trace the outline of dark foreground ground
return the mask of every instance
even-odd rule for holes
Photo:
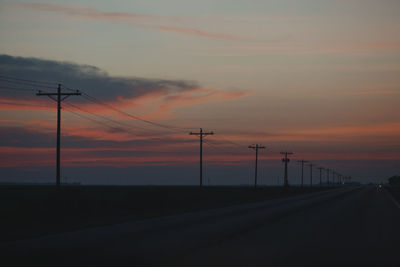
[[[6,267],[25,263],[26,266],[247,266],[400,266],[399,246],[400,238],[400,207],[386,188],[366,187],[346,187],[311,193],[301,194],[221,208],[195,211],[159,217],[79,230],[17,241],[0,243],[1,260]]]
[[[385,188],[391,193],[391,194],[395,200],[400,203],[400,187],[391,187],[389,186]]]
[[[202,188],[194,187],[151,187],[119,186],[64,186],[58,190],[52,186],[1,186],[0,191],[0,242],[22,239],[47,234],[69,231],[101,225],[113,224],[121,222],[168,215],[206,209],[222,207],[296,195],[330,189],[326,187],[320,188],[316,187],[312,188],[306,187],[302,188],[262,187],[257,188],[231,187],[206,187]]]

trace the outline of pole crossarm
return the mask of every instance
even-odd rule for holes
[[[196,133],[197,132],[190,132],[189,135],[195,135],[200,137],[200,186],[201,188],[203,184],[202,167],[202,154],[203,148],[202,150],[203,142],[203,137],[210,135],[214,135],[214,133],[213,131],[209,132],[203,132],[203,130],[204,129],[200,128],[200,132]]]
[[[247,147],[256,151],[255,168],[255,187],[257,187],[257,173],[258,157],[258,150],[261,149],[265,149],[265,146],[263,146],[259,144],[254,144],[256,145],[252,144],[254,145],[250,145]]]
[[[255,150],[261,149],[265,149],[265,146],[264,146],[257,144],[255,145],[251,145],[247,147],[250,148],[251,148]]]

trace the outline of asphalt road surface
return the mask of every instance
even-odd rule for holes
[[[1,261],[8,266],[18,265],[33,266],[205,266],[400,266],[400,209],[387,191],[371,187],[360,187],[356,188],[343,188],[292,197],[212,210],[203,211],[107,226],[0,244]]]

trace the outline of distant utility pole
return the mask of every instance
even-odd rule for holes
[[[322,187],[322,170],[326,169],[322,167],[321,167],[316,168],[319,169],[320,173],[320,187]]]
[[[300,160],[297,162],[301,163],[302,168],[301,183],[301,187],[303,187],[304,181],[304,163],[305,163],[309,162],[304,160]]]
[[[312,167],[316,165],[310,163],[309,165],[310,167],[310,186],[311,188],[313,184],[312,177]]]
[[[327,173],[327,181],[328,187],[330,183],[329,176],[330,169],[328,168],[326,169]]]
[[[191,135],[196,135],[200,137],[200,186],[201,188],[203,183],[202,174],[202,150],[203,140],[203,136],[211,135],[215,134],[211,131],[212,132],[203,132],[202,128],[200,128],[200,132],[196,133],[192,132],[188,133]]]
[[[285,164],[284,181],[284,186],[287,187],[289,186],[288,179],[288,172],[287,165],[290,160],[289,158],[288,160],[288,155],[294,154],[291,152],[281,152],[279,153],[285,155],[285,159],[284,157],[282,160]]]
[[[247,147],[253,149],[256,151],[255,169],[255,187],[257,187],[257,170],[258,154],[258,149],[265,149],[265,147],[261,145],[258,144],[254,145],[254,144]]]
[[[56,187],[60,187],[60,144],[61,122],[61,102],[70,96],[77,95],[81,95],[81,93],[77,90],[76,92],[66,93],[62,93],[61,90],[61,84],[58,84],[58,86],[57,93],[46,93],[40,91],[40,89],[36,95],[39,96],[47,96],[53,100],[57,102],[57,150],[56,181]]]

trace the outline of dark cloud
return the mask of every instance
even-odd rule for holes
[[[44,81],[49,81],[54,83],[54,89],[56,89],[56,84],[60,83],[70,88],[83,91],[99,99],[110,101],[119,97],[126,98],[134,98],[145,95],[155,93],[159,93],[167,95],[173,93],[177,93],[199,87],[195,82],[175,80],[149,79],[133,77],[114,77],[110,76],[104,71],[94,66],[86,65],[80,65],[69,62],[63,62],[33,58],[16,57],[7,55],[0,55],[0,75],[8,76],[31,80]],[[5,86],[27,88],[40,89],[36,86],[22,83],[18,84],[12,84],[2,81],[0,86]],[[4,96],[8,96],[10,92],[1,89],[0,94]],[[43,91],[51,91],[50,88],[42,87]],[[28,93],[25,97],[30,97]]]
[[[56,143],[55,138],[50,138],[55,135],[55,131],[54,134],[48,133],[43,133],[33,130],[20,127],[0,127],[0,146],[25,147],[29,148],[36,147],[54,147]]]

